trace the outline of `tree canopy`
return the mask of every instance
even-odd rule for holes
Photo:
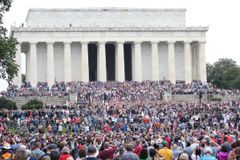
[[[207,76],[208,82],[210,82],[220,88],[231,89],[240,89],[240,67],[238,66],[237,65],[235,61],[231,59],[223,58],[224,59],[220,59],[212,65],[211,64],[207,64]]]
[[[7,34],[7,29],[3,27],[3,16],[5,12],[9,11],[10,8],[12,3],[12,0],[0,0],[0,78],[3,79],[7,80],[8,83],[11,83],[15,75],[16,76],[17,76],[18,70],[18,66],[15,61],[16,51],[16,47],[15,47],[17,43],[16,39],[12,37],[9,37],[5,34]]]

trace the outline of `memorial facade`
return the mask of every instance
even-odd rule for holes
[[[153,80],[169,80],[173,82],[177,80],[184,80],[187,82],[194,80],[200,80],[206,83],[206,68],[205,53],[206,33],[209,27],[187,27],[185,23],[185,9],[143,9],[121,8],[87,8],[85,9],[30,9],[27,16],[25,25],[11,28],[11,36],[16,37],[19,43],[17,47],[16,61],[21,67],[21,53],[25,53],[26,57],[26,80],[31,82],[34,86],[39,81],[47,82],[51,85],[56,81],[106,81],[110,80],[117,81],[123,81],[130,80],[134,81]],[[21,84],[21,72],[13,81],[17,84]]]

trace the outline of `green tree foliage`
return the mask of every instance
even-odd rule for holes
[[[11,83],[15,75],[16,76],[17,76],[18,68],[18,66],[15,61],[16,47],[15,47],[17,43],[16,39],[12,37],[7,37],[6,32],[7,34],[7,29],[3,27],[3,20],[2,22],[3,14],[8,11],[10,11],[9,10],[11,6],[12,0],[0,0],[0,78],[7,80],[8,83]]]
[[[232,81],[232,85],[233,87],[232,88],[240,89],[240,74],[237,78]]]
[[[35,99],[29,101],[24,105],[22,107],[23,110],[30,109],[39,109],[43,108],[43,102],[39,100]]]
[[[0,100],[0,109],[8,109],[13,110],[17,109],[16,103],[14,101],[8,100],[5,98],[1,97]]]
[[[207,64],[207,76],[208,82],[210,82],[220,88],[231,89],[239,89],[240,75],[240,67],[236,65],[236,62],[231,59],[223,58],[225,59],[220,59],[212,65],[211,64]]]
[[[223,88],[232,89],[236,88],[237,86],[236,81],[238,78],[239,76],[240,78],[240,69],[239,67],[233,66],[234,67],[230,67],[224,72],[223,77]]]
[[[213,70],[214,66],[209,63],[206,64],[207,72],[207,81],[210,82],[213,80],[211,79],[209,78],[213,78],[211,77]]]

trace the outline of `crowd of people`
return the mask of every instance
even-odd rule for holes
[[[240,101],[223,101],[219,102],[194,100],[186,102],[182,101],[174,101],[166,102],[162,101],[163,92],[167,91],[173,94],[195,94],[200,91],[205,92],[213,89],[214,87],[208,84],[203,84],[198,81],[194,81],[190,84],[186,84],[182,81],[177,81],[174,85],[167,81],[147,81],[143,82],[91,82],[87,83],[81,82],[55,83],[50,89],[47,83],[38,83],[36,88],[33,88],[30,83],[23,84],[19,89],[15,86],[10,86],[7,92],[2,93],[3,96],[46,96],[67,95],[72,92],[77,93],[79,101],[87,101],[83,104],[78,103],[61,106],[50,104],[39,110],[0,110],[0,160],[78,160],[82,159],[97,160],[97,159],[106,160],[114,159],[121,160],[171,160],[175,159],[184,160],[213,160],[217,159],[224,160],[240,160]],[[239,94],[235,90],[227,94]]]
[[[10,97],[48,96],[66,96],[73,92],[83,95],[82,92],[89,94],[95,94],[95,92],[110,92],[118,94],[130,94],[142,94],[146,95],[153,94],[158,96],[166,92],[173,94],[196,94],[200,92],[212,94],[229,95],[240,95],[240,90],[227,90],[219,89],[215,87],[211,84],[204,84],[199,81],[193,81],[187,85],[184,81],[178,81],[174,84],[169,81],[154,81],[132,82],[134,81],[118,82],[113,81],[103,82],[95,81],[86,83],[79,81],[74,81],[72,82],[56,82],[50,87],[47,82],[40,82],[34,87],[29,83],[24,83],[19,87],[16,85],[10,85],[5,92],[1,92],[1,96]]]
[[[18,160],[59,160],[100,159],[104,160],[108,159],[137,160],[163,159],[168,160],[176,159],[183,160],[199,160],[218,159],[223,160],[240,158],[240,141],[239,137],[240,125],[240,101],[208,102],[176,102],[148,101],[140,100],[131,103],[118,99],[102,98],[100,103],[95,103],[95,100],[85,106],[81,106],[77,104],[66,106],[47,105],[43,109],[37,110],[18,110],[14,111],[4,110],[0,110],[0,143],[2,147],[1,158],[4,159],[10,158]]]

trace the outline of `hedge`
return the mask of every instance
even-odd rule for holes
[[[0,100],[0,109],[4,109],[15,110],[17,109],[16,103],[13,101],[7,99],[3,97],[1,97]]]
[[[39,100],[35,99],[28,101],[27,103],[22,106],[23,111],[24,110],[29,109],[39,109],[43,108],[43,102]]]
[[[222,100],[221,97],[211,97],[210,100],[213,101],[221,101]]]

